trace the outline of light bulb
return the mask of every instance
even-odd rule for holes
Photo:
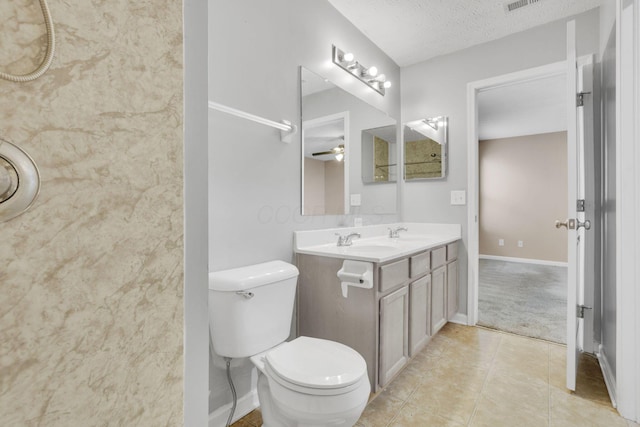
[[[373,66],[367,70],[367,74],[373,77],[375,77],[377,75],[378,71],[377,67]]]
[[[354,55],[352,53],[348,52],[349,53],[344,53],[343,58],[344,61],[349,62],[353,61],[354,57]]]
[[[386,81],[383,83],[383,87],[387,89],[391,87],[391,83],[390,81]]]
[[[339,153],[335,155],[335,159],[338,161],[342,161],[344,157],[345,156],[341,153]]]

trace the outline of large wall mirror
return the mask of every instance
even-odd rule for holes
[[[396,137],[396,120],[353,95],[338,87],[326,79],[301,66],[302,192],[302,215],[389,214],[396,213],[397,150]]]
[[[404,180],[441,179],[447,176],[448,133],[448,118],[444,115],[405,123],[404,128]]]

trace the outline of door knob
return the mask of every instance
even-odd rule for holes
[[[589,230],[591,228],[591,224],[590,220],[586,220],[583,222],[577,221],[577,228],[583,227],[585,230]]]
[[[564,227],[568,229],[577,229],[581,227],[585,228],[585,230],[589,230],[591,228],[591,224],[590,220],[586,220],[583,222],[578,221],[580,220],[572,219],[567,219],[567,220],[563,222],[558,220],[555,221],[555,227],[559,229],[559,228]]]
[[[559,229],[559,228],[564,227],[568,229],[574,229],[576,228],[575,223],[575,219],[568,219],[563,222],[562,222],[558,220],[555,221],[555,227]]]

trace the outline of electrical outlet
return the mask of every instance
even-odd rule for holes
[[[520,240],[517,242],[517,246],[521,248],[523,247],[523,242],[524,241]]]
[[[498,241],[498,245],[500,246],[504,246],[504,239],[499,239]]]
[[[355,193],[350,195],[350,205],[353,206],[361,206],[361,194],[357,193]]]

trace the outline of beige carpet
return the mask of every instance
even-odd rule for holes
[[[478,325],[560,343],[566,343],[566,309],[567,267],[562,267],[481,259],[479,263],[479,286]]]

